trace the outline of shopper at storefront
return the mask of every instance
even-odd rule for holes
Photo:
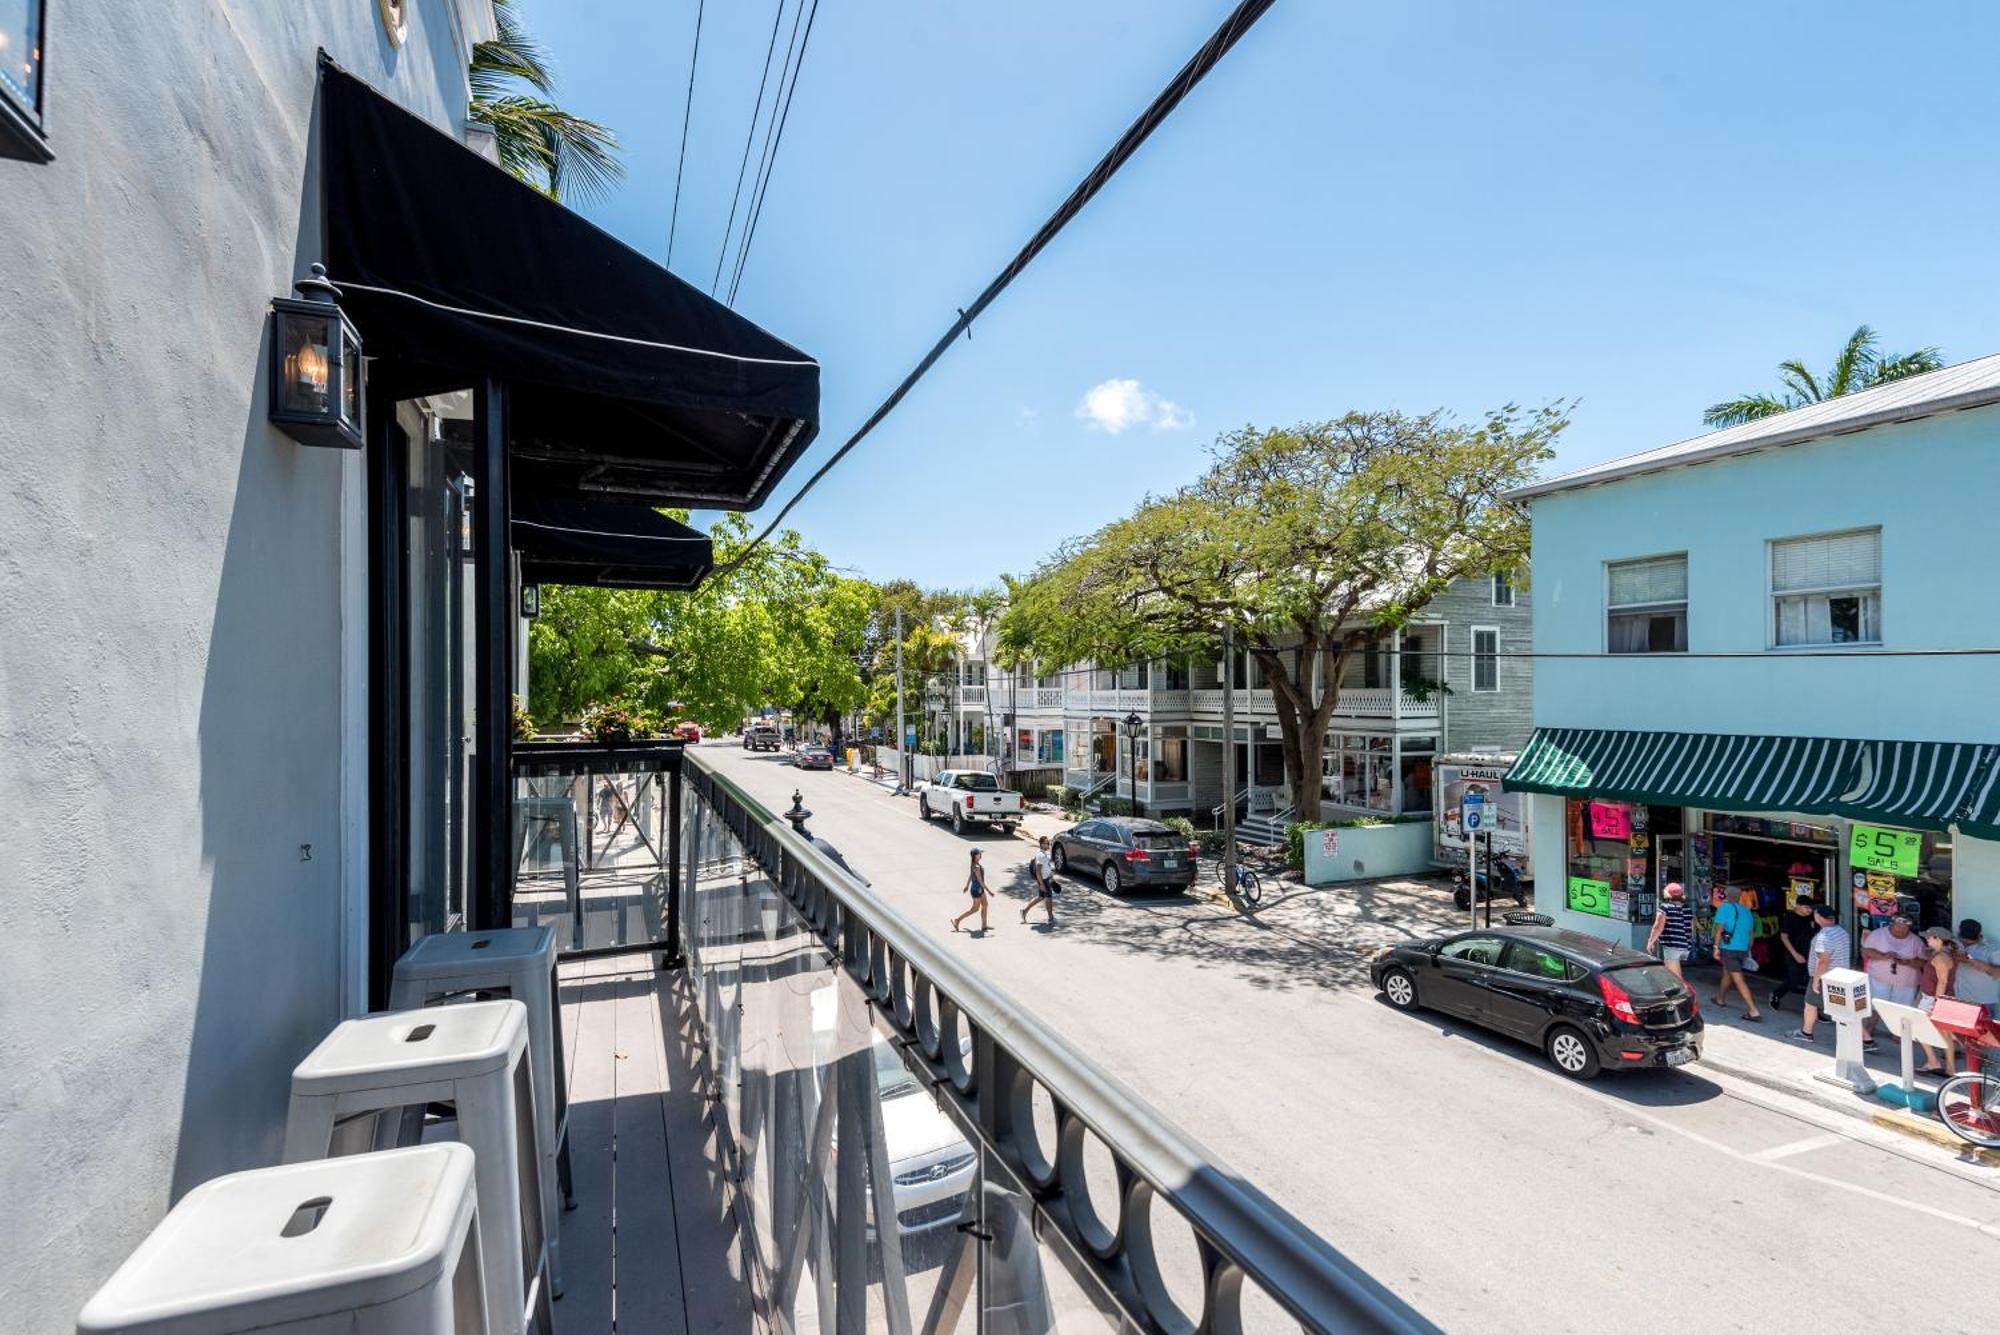
[[[1863,956],[1873,995],[1887,1001],[1904,1005],[1916,1005],[1919,966],[1924,953],[1924,941],[1913,933],[1911,918],[1898,913],[1887,926],[1874,929],[1863,938]]]
[[[1694,943],[1693,910],[1686,900],[1684,886],[1679,882],[1670,882],[1662,888],[1662,898],[1647,945],[1648,952],[1656,954],[1675,977],[1684,981],[1683,965]]]
[[[1959,945],[1953,995],[1958,999],[1985,1007],[1990,1015],[2000,1015],[2000,947],[1985,940],[1982,924],[1978,920],[1968,918],[1960,922],[1958,936]]]
[[[1755,940],[1757,921],[1755,892],[1747,890],[1717,907],[1714,923],[1714,949],[1723,973],[1712,1002],[1718,1006],[1725,1004],[1725,999],[1732,986],[1742,998],[1748,1021],[1757,1022],[1763,1018],[1756,1005],[1745,976],[1748,957]]]
[[[1769,998],[1770,1006],[1777,1009],[1792,992],[1805,992],[1810,981],[1808,962],[1812,941],[1818,930],[1814,918],[1816,900],[1803,896],[1795,900],[1791,910],[1781,920],[1777,939],[1778,949],[1773,958],[1782,967]]]
[[[1927,1013],[1932,1010],[1938,997],[1952,997],[1956,970],[1955,950],[1957,943],[1948,930],[1940,927],[1926,928],[1920,938],[1925,952],[1919,968],[1918,1007]],[[1946,1035],[1942,1056],[1928,1045],[1919,1043],[1924,1058],[1917,1072],[1932,1075],[1950,1075],[1956,1070],[1955,1043]]]
[[[1830,969],[1849,967],[1852,940],[1847,930],[1839,925],[1837,909],[1829,904],[1817,904],[1812,915],[1818,929],[1808,950],[1808,969],[1810,980],[1801,1027],[1787,1036],[1801,1042],[1812,1043],[1819,1016],[1817,1000],[1821,992],[1823,975]]]

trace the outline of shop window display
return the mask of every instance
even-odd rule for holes
[[[1681,809],[1593,799],[1566,801],[1566,907],[1574,911],[1624,922],[1650,922],[1655,912],[1660,879],[1656,840],[1661,835],[1679,836],[1682,826]]]

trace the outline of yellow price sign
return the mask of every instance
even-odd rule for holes
[[[1569,910],[1603,917],[1611,917],[1611,888],[1608,881],[1572,876],[1567,881],[1566,905]]]
[[[1850,863],[1856,869],[1886,872],[1903,877],[1916,877],[1920,872],[1922,834],[1918,832],[1858,824],[1852,827],[1850,841]]]

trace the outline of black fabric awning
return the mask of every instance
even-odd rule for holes
[[[760,505],[818,429],[819,367],[807,357],[323,59],[320,113],[325,262],[370,356],[469,375],[492,374],[509,384],[509,437],[515,456],[535,466],[538,487],[577,495],[620,494],[658,504],[747,509]]]
[[[510,527],[512,544],[520,556],[522,582],[647,589],[685,590],[695,587],[714,567],[711,538],[643,504],[517,495]]]

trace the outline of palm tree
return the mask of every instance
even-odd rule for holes
[[[1932,345],[1899,356],[1884,356],[1876,351],[1876,333],[1865,323],[1854,331],[1824,377],[1818,378],[1797,359],[1779,364],[1779,377],[1786,390],[1782,397],[1760,392],[1711,405],[1703,415],[1704,424],[1714,427],[1734,426],[1906,377],[1939,369],[1945,364],[1940,350]]]
[[[624,174],[614,131],[600,124],[571,114],[550,101],[556,80],[546,54],[513,15],[511,0],[493,0],[498,36],[475,46],[468,72],[472,95],[469,119],[494,130],[502,167],[560,202],[566,189],[587,200],[601,196]],[[533,93],[515,91],[518,84],[525,84]]]

